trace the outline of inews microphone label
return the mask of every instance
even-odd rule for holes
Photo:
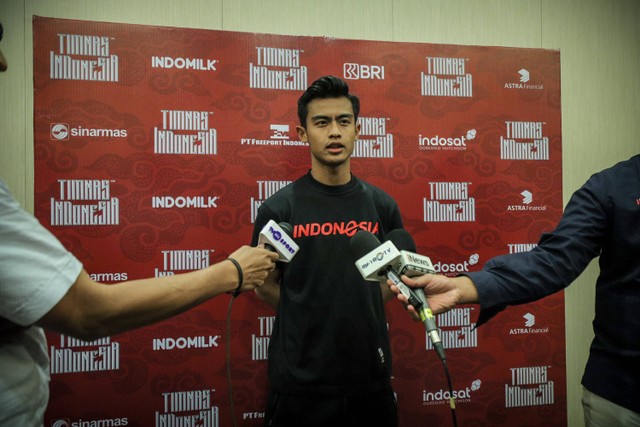
[[[268,348],[273,329],[273,327],[275,320],[275,316],[262,316],[258,317],[259,325],[259,330],[257,334],[252,334],[251,343],[252,353],[251,360],[255,361],[268,359]]]
[[[256,47],[256,63],[249,62],[249,88],[255,88],[299,91],[303,91],[308,87],[307,67],[301,64],[300,58],[303,50],[271,47]]]
[[[187,426],[210,427],[219,427],[219,410],[218,406],[213,405],[212,398],[215,389],[200,389],[202,390],[180,391],[162,393],[163,401],[163,411],[155,411],[155,427],[180,427]]]
[[[119,225],[120,209],[119,199],[111,196],[110,191],[110,186],[113,180],[60,179],[58,183],[59,194],[57,199],[51,197],[50,202],[51,209],[50,218],[52,226],[78,226],[83,225],[92,226]]]
[[[110,53],[110,44],[113,39],[105,36],[85,35],[57,33],[57,51],[50,50],[50,79],[118,82],[119,66],[119,57]]]
[[[427,64],[426,71],[421,71],[421,96],[428,96],[463,97],[472,97],[473,90],[472,83],[472,75],[467,73],[465,69],[467,60],[463,58],[433,57],[426,57]]]
[[[554,381],[550,380],[548,374],[549,366],[533,366],[531,367],[520,367],[510,368],[511,376],[511,384],[505,384],[505,408],[517,407],[549,405],[554,404]]]
[[[58,348],[54,345],[50,346],[50,369],[52,374],[87,372],[118,370],[120,363],[120,345],[116,342],[111,342],[110,336],[101,339],[89,342],[61,335]]]

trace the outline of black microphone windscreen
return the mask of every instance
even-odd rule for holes
[[[381,244],[377,237],[371,233],[365,230],[360,230],[350,239],[350,245],[353,255],[354,253],[356,260],[362,257],[376,248]]]
[[[416,245],[411,235],[404,229],[395,229],[386,234],[386,239],[392,242],[399,250],[403,250],[415,253],[417,253]]]
[[[279,225],[290,237],[293,237],[293,228],[290,223],[284,222],[280,222]]]

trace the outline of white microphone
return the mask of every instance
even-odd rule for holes
[[[353,254],[358,258],[355,264],[360,273],[365,280],[379,282],[388,276],[389,271],[393,270],[393,266],[398,263],[401,253],[390,240],[382,245],[375,235],[365,230],[360,230],[351,238],[350,245]]]
[[[429,257],[421,255],[415,253],[416,247],[414,240],[406,230],[402,229],[396,229],[389,232],[386,237],[398,247],[402,249],[400,258],[393,268],[401,274],[410,277],[418,276],[428,273],[436,273]],[[428,335],[439,357],[444,361],[446,357],[433,314],[429,306],[423,288],[411,288],[400,281],[400,283],[395,283],[399,289],[418,313],[425,326]]]
[[[293,229],[291,225],[285,222],[278,224],[273,220],[270,220],[263,228],[260,233],[258,239],[258,244],[264,244],[266,249],[276,252],[279,256],[278,261],[286,262],[290,262],[299,249],[299,247],[292,238],[291,235]]]

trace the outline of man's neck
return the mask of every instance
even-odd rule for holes
[[[323,165],[312,165],[311,174],[315,180],[325,185],[334,186],[343,185],[349,183],[351,179],[351,175],[349,163],[348,162],[336,167],[331,167]]]

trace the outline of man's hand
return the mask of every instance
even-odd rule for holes
[[[419,288],[423,288],[430,308],[435,315],[449,311],[457,305],[463,303],[477,302],[477,291],[472,281],[467,276],[461,276],[452,278],[442,275],[426,274],[421,276],[410,278],[406,276],[401,277],[402,281],[410,287]],[[405,304],[411,315],[415,319],[420,319],[413,306],[409,305],[407,299],[389,279],[387,283],[391,290],[396,294],[398,299]]]

